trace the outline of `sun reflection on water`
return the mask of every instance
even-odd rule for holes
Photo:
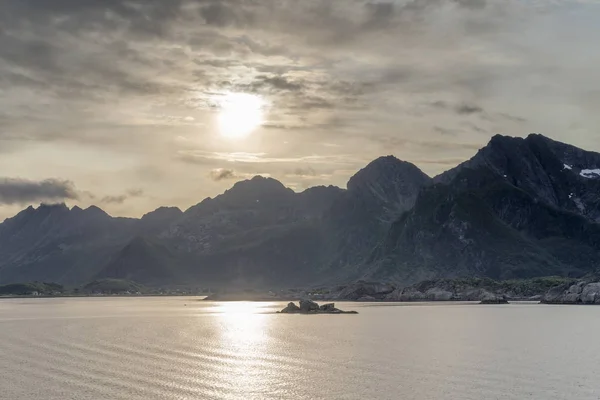
[[[265,313],[265,304],[249,302],[232,302],[219,304],[214,310],[221,316],[220,343],[221,348],[226,351],[232,364],[225,378],[239,393],[245,393],[250,398],[252,394],[269,393],[272,380],[269,373],[271,366],[268,361],[268,355],[270,343],[270,337],[267,329],[272,316]]]

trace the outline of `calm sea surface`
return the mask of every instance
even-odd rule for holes
[[[0,399],[385,399],[600,399],[600,307],[533,305],[484,306],[469,304],[427,304],[393,305],[349,303],[339,307],[358,310],[360,315],[277,315],[272,312],[283,307],[284,303],[227,303],[203,302],[193,298],[112,298],[0,300]]]

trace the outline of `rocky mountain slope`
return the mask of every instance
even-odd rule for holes
[[[537,134],[533,134],[525,138],[516,138],[497,135],[493,137],[488,145],[482,149],[470,160],[434,178],[435,182],[451,184],[464,169],[476,170],[486,167],[494,174],[505,178],[511,185],[528,193],[534,199],[556,208],[579,214],[594,222],[600,222],[600,154],[583,150],[570,145],[558,142]]]
[[[244,287],[328,284],[363,279],[394,281],[400,286],[428,279],[466,277],[489,277],[497,279],[524,278],[555,275],[577,277],[597,269],[600,263],[600,154],[589,152],[535,134],[524,139],[496,136],[470,160],[432,180],[412,164],[387,156],[373,161],[349,180],[346,190],[331,186],[312,188],[297,194],[274,179],[259,177],[237,183],[222,195],[206,199],[185,211],[163,207],[139,219],[113,218],[94,206],[85,210],[58,205],[31,207],[0,224],[0,283],[21,282],[38,280],[74,284],[107,278],[127,279],[150,285],[195,283],[208,287],[238,286]]]
[[[414,208],[394,222],[386,237],[375,250],[365,275],[371,279],[390,278],[405,282],[411,282],[448,277],[478,276],[499,279],[526,278],[545,275],[580,276],[600,267],[600,226],[597,222],[600,203],[600,176],[589,175],[586,171],[595,170],[600,166],[600,155],[556,142],[539,135],[531,135],[525,139],[496,136],[470,160],[434,179],[435,184],[421,192]]]
[[[52,281],[71,284],[83,282],[105,266],[111,255],[119,250],[134,231],[136,220],[121,218],[113,218],[95,206],[84,210],[77,207],[70,209],[62,205],[41,205],[37,209],[30,207],[0,224],[0,282]]]

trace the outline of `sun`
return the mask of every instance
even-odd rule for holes
[[[244,93],[229,93],[222,96],[219,100],[220,111],[218,117],[218,122],[220,134],[224,137],[229,138],[236,139],[245,137],[252,133],[255,129],[263,123],[263,115],[264,101],[260,96]]]

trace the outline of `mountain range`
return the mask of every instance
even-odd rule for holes
[[[487,277],[497,279],[527,278],[552,275],[578,277],[600,269],[600,155],[535,134],[522,139],[496,135],[473,158],[432,179],[414,165],[391,156],[376,159],[349,179],[346,190],[332,186],[313,187],[298,194],[274,179],[258,176],[238,183],[221,195],[206,199],[185,211],[164,206],[138,219],[112,217],[97,207],[69,208],[64,204],[29,207],[0,224],[0,283],[47,281],[76,285],[103,278],[126,279],[153,286],[193,284],[214,287],[284,287],[341,283],[361,279],[392,281],[406,285],[428,279],[463,277]]]

